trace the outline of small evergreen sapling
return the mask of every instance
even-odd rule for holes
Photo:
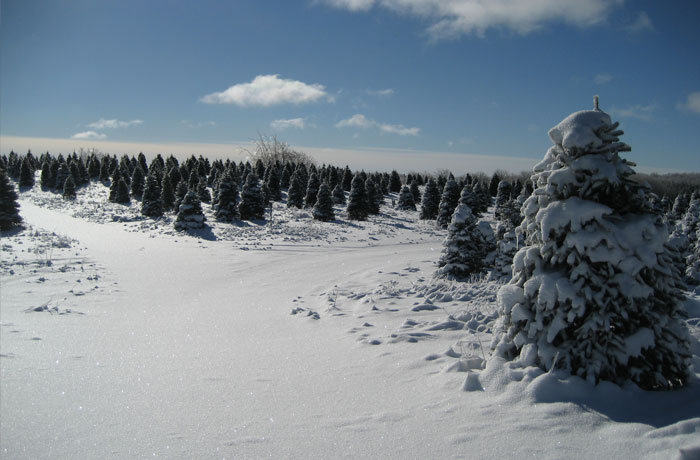
[[[454,211],[448,230],[448,234],[443,242],[443,249],[438,264],[437,277],[451,277],[463,279],[483,269],[484,243],[481,235],[476,226],[476,219],[471,210],[466,204],[459,204]]]
[[[309,177],[308,183],[307,184],[305,197],[304,202],[305,207],[312,208],[315,204],[318,193],[320,186],[320,181],[318,176],[316,173],[312,173]]]
[[[434,180],[430,177],[426,185],[421,204],[420,219],[427,220],[432,220],[437,218],[440,200],[440,192]]]
[[[204,227],[206,219],[202,211],[201,204],[195,190],[189,190],[186,194],[179,206],[177,217],[174,226],[176,230],[180,230],[199,229]]]
[[[18,185],[22,188],[27,188],[29,189],[33,187],[35,183],[34,170],[32,163],[29,156],[26,156],[21,163]]]
[[[357,174],[353,178],[348,200],[347,208],[348,218],[352,220],[366,220],[369,214],[367,199],[364,183],[361,175]]]
[[[334,188],[332,193],[333,201],[336,204],[345,204],[346,202],[345,194],[342,188],[342,186],[339,182]]]
[[[265,205],[258,178],[255,172],[252,169],[248,174],[246,181],[242,188],[241,195],[241,201],[239,205],[239,213],[241,219],[247,220],[264,219]]]
[[[411,192],[408,186],[404,185],[401,189],[398,200],[397,209],[402,210],[410,210],[415,211],[416,209],[414,198],[414,196]]]
[[[414,203],[420,203],[422,198],[419,186],[418,180],[414,179],[414,180],[410,182],[410,190],[414,198]]]
[[[322,182],[319,188],[316,201],[312,213],[314,219],[322,221],[330,221],[335,219],[333,207],[333,201],[328,186],[325,182]]]
[[[62,191],[64,199],[72,200],[76,198],[76,186],[72,176],[69,175],[64,184],[63,191]]]
[[[218,190],[215,215],[217,220],[224,222],[230,222],[235,219],[239,218],[238,204],[239,198],[238,184],[236,182],[235,177],[235,173],[229,170],[220,178]]]
[[[141,211],[142,215],[154,218],[161,217],[163,214],[162,190],[158,180],[157,174],[151,173],[147,178],[145,186],[142,195],[142,206]],[[141,166],[137,166],[135,171],[139,170]]]
[[[21,224],[22,219],[19,213],[19,209],[18,196],[13,185],[10,181],[8,176],[3,168],[0,168],[0,230],[9,230],[15,226]]]
[[[291,179],[290,185],[288,191],[287,203],[287,207],[291,207],[302,208],[304,203],[304,185],[301,173],[297,170],[292,174]]]
[[[437,226],[441,228],[447,228],[450,222],[455,209],[459,201],[460,195],[460,190],[458,184],[453,180],[448,180],[445,184],[439,205],[438,214],[436,222]]]

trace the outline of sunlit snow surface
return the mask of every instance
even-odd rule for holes
[[[357,459],[543,458],[668,459],[700,457],[700,379],[678,392],[653,393],[604,383],[594,387],[578,379],[530,368],[514,370],[494,359],[483,369],[488,352],[499,284],[476,279],[463,283],[432,279],[445,232],[417,219],[418,212],[398,212],[383,206],[383,215],[366,222],[351,222],[337,207],[338,222],[315,223],[308,212],[275,207],[271,223],[216,223],[206,204],[209,229],[192,235],[175,232],[171,216],[157,222],[140,217],[137,204],[126,207],[105,202],[106,187],[93,184],[72,204],[39,189],[20,195],[26,230],[2,234],[0,265],[0,456],[4,459],[204,458]],[[692,294],[686,303],[696,369],[700,368],[700,296]]]

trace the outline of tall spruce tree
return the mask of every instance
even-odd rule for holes
[[[415,211],[416,207],[414,197],[409,188],[409,187],[404,185],[401,189],[397,205],[397,209],[404,210],[411,210]]]
[[[318,175],[315,173],[311,173],[308,180],[304,202],[305,207],[311,208],[314,206],[318,193],[320,186],[320,181]]]
[[[500,317],[495,327],[494,356],[512,360],[516,366],[538,366],[546,371],[555,367],[592,382],[604,380],[621,384],[629,380],[643,388],[652,390],[677,388],[689,383],[691,356],[688,331],[683,320],[681,283],[673,265],[671,252],[666,244],[668,232],[660,216],[653,213],[647,197],[647,188],[630,179],[634,172],[629,162],[620,158],[619,152],[630,151],[630,147],[618,140],[622,133],[608,115],[600,110],[596,98],[595,109],[573,113],[548,132],[554,144],[536,167],[533,177],[537,189],[523,206],[524,221],[521,226],[527,246],[518,251],[513,262],[513,279],[500,290],[498,297]]]
[[[21,163],[18,185],[22,188],[31,188],[35,185],[34,169],[30,157],[26,156]]]
[[[420,203],[422,198],[421,193],[419,188],[419,184],[417,179],[415,179],[410,182],[410,186],[409,187],[412,194],[414,198],[414,203]]]
[[[161,199],[164,211],[169,211],[174,208],[175,199],[175,195],[170,173],[165,173],[163,177],[161,184]],[[178,168],[174,168],[170,171],[176,170]]]
[[[18,225],[21,224],[22,220],[19,211],[18,195],[6,172],[3,168],[0,168],[0,230],[9,230]]]
[[[332,192],[332,194],[333,200],[335,204],[345,204],[346,202],[345,194],[342,188],[342,184],[338,183],[334,188]]]
[[[303,181],[302,174],[295,171],[292,175],[290,185],[288,191],[287,203],[287,207],[291,207],[302,208],[304,203],[305,185]]]
[[[367,198],[368,210],[369,215],[380,215],[380,210],[381,202],[383,201],[383,197],[379,188],[378,184],[370,177],[365,182],[365,189]]]
[[[240,217],[238,210],[239,194],[238,185],[236,181],[236,174],[231,170],[227,170],[220,178],[218,190],[215,215],[217,220],[224,222],[229,222]]]
[[[390,175],[389,190],[390,192],[399,193],[401,190],[402,185],[400,176],[396,170],[393,170]]]
[[[142,199],[144,191],[145,182],[144,171],[139,163],[137,162],[134,168],[131,178],[131,196],[138,200]]]

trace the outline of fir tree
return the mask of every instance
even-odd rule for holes
[[[358,174],[353,178],[347,206],[348,218],[352,220],[366,220],[369,213],[366,193],[363,178]]]
[[[161,198],[162,204],[164,211],[168,211],[173,209],[175,201],[175,195],[170,174],[164,174],[163,179],[161,183]],[[173,171],[178,169],[174,168]]]
[[[265,206],[258,178],[254,171],[250,171],[242,188],[241,195],[241,201],[239,205],[239,210],[240,218],[244,220],[264,219]]]
[[[424,191],[421,203],[420,219],[427,220],[436,219],[438,214],[440,199],[440,193],[434,180],[430,178],[427,183]]]
[[[512,188],[511,183],[505,180],[501,180],[498,185],[495,201],[495,208],[494,215],[496,219],[500,219],[500,216],[503,211],[502,209],[505,203],[509,201],[511,197]]]
[[[320,186],[320,181],[316,173],[312,173],[309,177],[308,183],[307,184],[305,197],[304,202],[305,207],[311,208],[314,206],[318,193]]]
[[[293,167],[291,163],[286,163],[282,171],[280,179],[280,188],[284,189],[288,189],[290,185],[291,178],[293,171]]]
[[[281,191],[280,178],[277,167],[271,165],[269,169],[269,173],[267,175],[266,183],[269,193],[269,199],[272,201],[281,201]]]
[[[422,196],[420,191],[419,188],[418,180],[414,179],[414,180],[410,182],[410,190],[414,198],[414,203],[421,203]]]
[[[164,214],[161,185],[158,180],[157,174],[152,173],[147,177],[145,186],[142,195],[142,203],[141,214],[153,218],[160,217]],[[136,165],[135,172],[141,169],[140,165]]]
[[[619,141],[620,132],[607,114],[598,109],[597,98],[595,110],[576,112],[548,132],[554,144],[536,167],[533,179],[538,188],[522,207],[525,219],[521,225],[526,245],[514,256],[512,281],[501,289],[498,296],[500,317],[495,328],[494,355],[514,361],[516,366],[538,366],[546,371],[556,367],[592,382],[606,380],[621,384],[629,380],[646,389],[665,389],[681,387],[690,380],[689,336],[683,319],[681,283],[672,261],[673,256],[666,244],[667,230],[660,216],[653,214],[646,196],[647,188],[629,178],[635,173],[629,162],[619,157],[619,152],[629,151],[630,147]]]
[[[295,171],[291,178],[291,182],[288,191],[287,203],[287,207],[291,207],[302,208],[304,203],[304,195],[305,185],[302,181],[301,173],[298,173]]]
[[[347,165],[346,166],[343,173],[342,180],[342,187],[344,191],[350,191],[353,178],[354,178],[353,174]]]
[[[131,194],[135,199],[140,200],[144,192],[144,187],[145,183],[144,172],[139,163],[137,163],[133,171],[131,179]]]
[[[314,219],[322,221],[330,221],[335,219],[333,207],[333,203],[328,186],[324,181],[320,185],[315,204],[312,212]]]
[[[76,185],[74,181],[72,176],[69,175],[65,181],[62,193],[65,199],[72,200],[76,198]]]
[[[439,228],[447,228],[450,222],[455,209],[459,201],[460,195],[460,190],[458,184],[453,180],[449,180],[445,184],[441,197],[439,205],[436,223]]]
[[[400,176],[396,170],[393,170],[390,175],[389,190],[390,192],[399,193],[401,190],[402,185],[401,182]]]
[[[179,206],[177,217],[174,223],[175,229],[179,231],[193,229],[200,229],[204,227],[206,219],[202,211],[201,204],[195,190],[188,190]]]
[[[334,188],[332,193],[333,201],[336,204],[345,204],[346,202],[345,194],[342,188],[342,186],[339,182]]]
[[[66,179],[71,175],[68,165],[63,161],[59,166],[59,167],[54,177],[54,188],[58,190],[62,191],[64,187]]]
[[[216,205],[216,211],[215,215],[217,220],[225,222],[230,222],[235,219],[239,218],[238,206],[239,196],[238,185],[235,179],[236,174],[232,171],[229,170],[220,178]]]
[[[31,188],[35,185],[34,170],[30,158],[27,156],[22,160],[20,170],[18,185],[22,188]]]
[[[178,184],[175,191],[175,200],[173,208],[174,212],[178,214],[180,204],[182,203],[189,189],[187,181],[181,180]],[[201,202],[200,205],[201,207]]]
[[[369,215],[376,215],[380,214],[380,206],[383,198],[381,192],[376,184],[372,178],[368,178],[365,182],[365,190],[367,198],[368,212]]]
[[[489,191],[490,196],[493,197],[497,196],[498,189],[499,183],[500,185],[501,180],[500,176],[496,173],[494,173],[490,180],[488,189]]]
[[[117,202],[117,197],[119,193],[119,186],[121,179],[121,170],[116,167],[113,173],[111,179],[110,189],[108,199],[111,202]],[[59,186],[58,181],[56,186]]]
[[[441,277],[453,277],[462,279],[483,269],[484,246],[483,240],[476,226],[476,219],[467,205],[459,204],[453,213],[448,230],[448,234],[443,242],[443,249],[438,264],[437,275]]]
[[[17,225],[21,224],[22,220],[21,216],[19,214],[19,209],[18,196],[13,185],[10,181],[4,169],[0,167],[0,230],[4,231],[8,230]]]
[[[43,189],[51,189],[55,187],[55,179],[51,172],[51,160],[47,160],[43,162],[40,179],[40,184]]]
[[[400,193],[397,206],[397,209],[404,210],[411,210],[415,211],[416,207],[413,194],[411,192],[408,186],[404,185],[401,190]]]
[[[125,181],[124,177],[121,177],[118,183],[116,190],[115,198],[113,202],[120,204],[130,204],[130,198],[129,187]]]
[[[200,176],[200,179],[197,186],[197,193],[199,198],[202,203],[211,203],[211,195],[207,186],[207,182],[205,178]]]

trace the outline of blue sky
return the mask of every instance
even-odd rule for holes
[[[96,145],[128,151],[127,144],[143,146],[144,152],[167,145],[206,154],[210,144],[234,146],[264,134],[277,134],[279,138],[326,161],[323,152],[335,152],[334,161],[369,168],[388,151],[393,161],[419,156],[427,171],[442,167],[470,169],[471,154],[492,159],[495,166],[518,170],[542,157],[551,143],[546,132],[571,112],[592,107],[592,96],[599,93],[602,107],[620,122],[633,152],[625,155],[643,169],[700,171],[700,58],[700,3],[695,1],[545,0],[453,0],[183,1],[4,0],[1,5],[0,128],[3,154],[34,138],[34,151]]]

